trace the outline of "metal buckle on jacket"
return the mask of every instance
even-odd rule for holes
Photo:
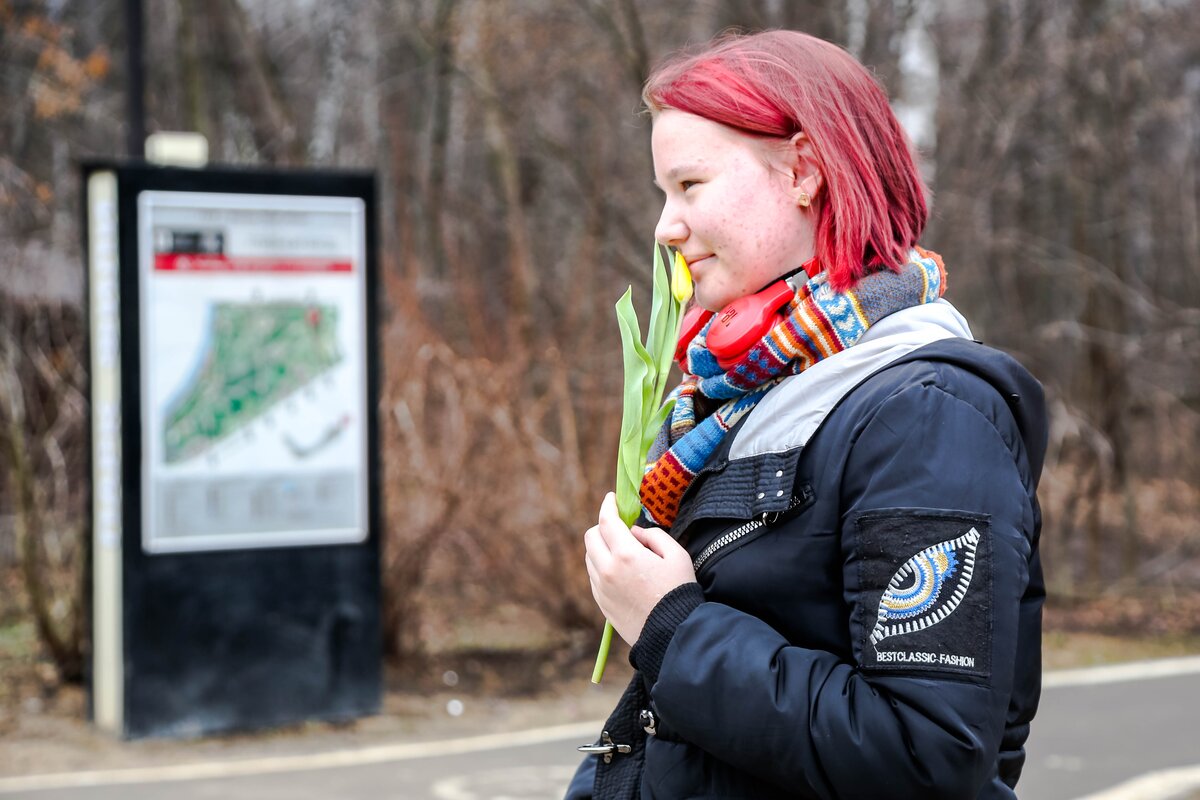
[[[580,746],[576,749],[581,753],[596,755],[602,755],[605,764],[611,763],[614,753],[623,754],[627,754],[631,752],[632,748],[629,744],[615,744],[610,734],[607,730],[602,732],[599,742],[594,744]]]

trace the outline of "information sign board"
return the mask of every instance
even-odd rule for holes
[[[379,711],[382,692],[378,419],[379,375],[375,280],[375,180],[368,172],[171,167],[142,164],[84,164],[86,257],[89,290],[91,437],[93,495],[88,683],[91,713],[98,726],[124,737],[181,736],[260,728],[313,719],[346,719]]]
[[[138,200],[141,332],[143,461],[143,544],[148,552],[359,542],[366,537],[367,483],[364,237],[363,201],[359,198],[151,191],[141,191]]]

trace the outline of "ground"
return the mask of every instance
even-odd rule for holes
[[[534,692],[511,677],[515,674],[536,675],[543,672],[533,654],[523,663],[511,653],[465,653],[429,659],[421,671],[389,669],[381,714],[347,723],[307,723],[267,732],[237,734],[185,740],[123,742],[92,727],[86,720],[86,693],[78,686],[56,686],[50,666],[39,663],[32,670],[12,657],[13,646],[32,642],[32,631],[9,629],[0,634],[0,674],[4,675],[0,711],[0,776],[182,763],[314,752],[391,743],[446,739],[604,718],[615,704],[631,673],[624,652],[614,652],[601,686],[590,684],[591,655],[568,664],[560,657],[554,660],[559,675]],[[517,689],[500,689],[501,683]]]
[[[389,670],[382,714],[344,724],[308,723],[274,731],[209,737],[191,740],[122,742],[86,723],[86,695],[79,686],[58,686],[51,665],[37,657],[33,627],[24,622],[0,629],[0,771],[2,776],[180,763],[304,753],[399,742],[444,739],[603,718],[614,705],[631,673],[624,650],[614,651],[602,685],[590,684],[591,650],[579,643],[568,653],[524,653],[476,650],[443,653],[429,658],[421,667]],[[1200,634],[1174,634],[1143,636],[1057,630],[1046,634],[1044,656],[1047,670],[1200,653]]]

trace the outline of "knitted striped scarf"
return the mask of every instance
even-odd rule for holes
[[[872,324],[900,309],[931,302],[944,294],[945,270],[939,255],[917,247],[898,273],[885,269],[866,275],[845,293],[833,293],[824,271],[803,284],[784,308],[784,318],[732,366],[724,370],[705,344],[711,320],[692,341],[687,350],[687,368],[682,383],[667,397],[676,399],[674,409],[651,449],[640,490],[644,516],[658,526],[669,528],[675,520],[684,492],[728,432],[781,380],[806,370],[814,364],[857,343]],[[696,405],[697,395],[722,402],[716,411],[698,420]]]

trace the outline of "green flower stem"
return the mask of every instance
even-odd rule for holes
[[[592,684],[598,684],[601,682],[605,669],[614,631],[612,624],[606,620],[603,631],[601,643],[591,679]]]

